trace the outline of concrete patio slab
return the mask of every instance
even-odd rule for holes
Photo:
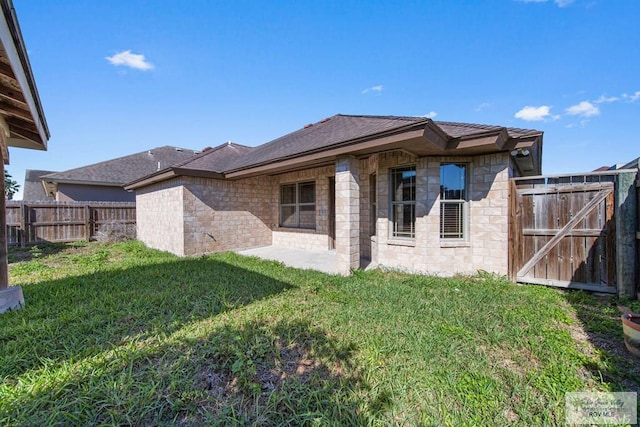
[[[275,246],[267,246],[265,247],[255,248],[238,251],[236,252],[240,254],[250,256],[255,256],[260,258],[279,261],[288,266],[303,269],[311,269],[331,274],[338,274],[337,265],[337,255],[335,250],[317,251],[309,250],[305,250]]]

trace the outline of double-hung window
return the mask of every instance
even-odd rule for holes
[[[310,229],[315,229],[316,225],[316,205],[315,182],[300,182],[302,183],[285,184],[281,186],[280,203],[280,227],[286,227]]]
[[[416,192],[416,171],[415,167],[402,168],[392,169],[390,174],[391,188],[391,207],[392,237],[405,238],[415,238],[415,224],[416,216],[415,212]]]
[[[467,237],[467,218],[468,212],[467,202],[468,198],[467,175],[467,168],[466,164],[450,163],[440,165],[440,238],[448,240],[465,240]]]

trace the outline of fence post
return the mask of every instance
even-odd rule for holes
[[[637,299],[635,278],[636,270],[636,247],[637,215],[636,211],[637,205],[637,192],[635,186],[637,171],[619,173],[617,177],[615,226],[616,228],[616,252],[617,284],[619,297],[623,297],[633,299]]]
[[[88,203],[85,203],[84,205],[85,227],[86,241],[90,241],[92,236],[92,229],[93,231],[92,223],[90,215],[90,207]]]
[[[23,248],[25,247],[28,240],[27,232],[26,223],[27,208],[24,200],[20,202],[20,208],[19,212],[20,218],[20,226],[18,235],[20,240],[20,247]]]

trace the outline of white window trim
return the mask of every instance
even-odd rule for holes
[[[439,167],[449,164],[465,165],[465,199],[442,200],[438,194],[439,208],[439,231],[438,229],[440,244],[441,247],[466,247],[470,245],[470,216],[471,174],[472,165],[470,162],[460,161],[442,161]],[[442,237],[442,232],[441,228],[442,224],[442,204],[453,204],[462,204],[463,213],[462,226],[462,238],[456,238]]]
[[[416,214],[417,196],[417,166],[414,164],[410,164],[389,168],[388,171],[388,184],[389,222],[388,243],[391,244],[395,243],[403,246],[403,242],[415,242],[416,238],[416,226],[417,218]],[[394,193],[392,190],[393,182],[393,177],[395,170],[412,169],[416,174],[415,179],[415,195],[414,201],[393,201]],[[395,211],[394,209],[395,205],[413,205],[414,207],[413,213],[414,217],[413,226],[413,236],[401,236],[395,235],[395,224],[394,219]]]

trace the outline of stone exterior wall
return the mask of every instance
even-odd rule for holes
[[[170,252],[180,256],[184,255],[183,189],[180,178],[171,180],[149,186],[136,191],[136,206],[137,238],[143,242],[149,247]]]
[[[265,176],[233,181],[186,177],[178,178],[137,191],[138,237],[149,246],[182,255],[191,255],[261,246],[274,245],[313,250],[329,249],[330,201],[329,179],[336,176],[336,247],[340,271],[344,273],[359,266],[361,258],[369,258],[379,266],[433,274],[472,273],[481,269],[506,275],[508,266],[508,179],[513,172],[508,153],[469,157],[436,157],[416,158],[404,152],[390,152],[371,156],[363,160],[348,156],[338,159],[335,165],[291,172],[269,177]],[[440,166],[441,162],[458,162],[468,164],[468,227],[466,241],[440,240]],[[390,168],[416,165],[416,219],[414,239],[390,238],[390,204],[389,185]],[[279,227],[280,203],[280,185],[305,181],[314,181],[316,185],[316,226],[314,230]],[[370,176],[376,174],[377,188],[377,218],[375,235],[371,235],[371,206]]]
[[[292,248],[297,248],[305,250],[327,250],[329,243],[327,234],[319,234],[312,230],[299,230],[297,231],[273,231],[272,245],[276,246]]]
[[[378,217],[375,241],[377,256],[372,260],[381,266],[419,272],[438,274],[472,273],[478,270],[485,270],[507,275],[508,261],[508,195],[509,159],[506,153],[472,157],[439,157],[415,158],[405,153],[387,153],[380,155],[378,174]],[[439,233],[440,207],[439,198],[440,186],[439,170],[441,162],[456,162],[468,164],[469,189],[467,241],[462,242],[441,240]],[[416,210],[415,239],[390,238],[389,185],[389,172],[390,168],[416,165]]]
[[[272,241],[271,227],[274,222],[272,207],[277,201],[272,198],[272,186],[269,179],[259,178],[252,178],[234,181],[191,177],[184,177],[184,255],[191,255],[264,246],[270,245]]]
[[[348,274],[351,269],[356,269],[360,267],[360,236],[362,232],[360,221],[360,162],[354,156],[345,156],[337,159],[336,164],[335,192],[336,210],[336,246],[338,271],[343,274]]]
[[[372,253],[372,235],[373,233],[371,220],[372,210],[372,203],[371,196],[372,192],[371,183],[371,178],[374,174],[377,183],[378,155],[373,155],[368,158],[360,161],[360,227],[361,231],[360,236],[360,257],[364,260],[370,260],[373,258]]]

